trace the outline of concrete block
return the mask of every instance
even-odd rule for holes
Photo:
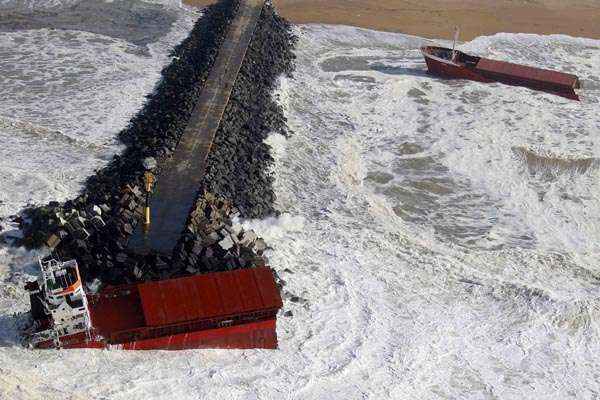
[[[258,237],[254,231],[250,230],[251,231],[247,231],[243,232],[240,242],[243,246],[251,247],[255,242],[258,238]]]
[[[231,237],[232,236],[227,235],[226,237],[219,242],[220,247],[225,250],[227,250],[231,249],[234,245],[235,243]]]
[[[51,234],[46,241],[46,243],[47,247],[51,248],[55,248],[61,241],[60,237],[58,235],[54,234]]]

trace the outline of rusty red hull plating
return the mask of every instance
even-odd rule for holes
[[[426,56],[425,59],[429,73],[451,79],[463,79],[489,83],[494,82],[491,80],[486,78],[472,69],[465,68],[464,66],[455,65],[451,63],[442,62]]]
[[[457,51],[459,59],[455,62],[435,56],[435,50],[452,51],[448,49],[430,46],[421,49],[430,73],[436,75],[451,79],[464,79],[487,83],[497,82],[509,85],[527,87],[531,89],[542,91],[574,100],[580,100],[575,90],[581,87],[577,76],[560,72],[472,56]],[[461,58],[468,62],[460,62]]]
[[[219,328],[171,335],[112,344],[100,337],[88,337],[84,334],[77,334],[61,338],[61,348],[69,349],[84,348],[130,350],[172,350],[195,349],[213,349],[217,348],[228,349],[250,349],[255,348],[276,349],[278,345],[276,331],[276,319],[272,319],[236,326]],[[47,349],[55,347],[52,341],[39,343],[38,348]]]
[[[276,314],[283,304],[271,270],[267,267],[256,268],[207,274],[160,281],[110,287],[97,294],[88,294],[88,304],[92,326],[91,332],[61,336],[58,346],[53,340],[38,343],[36,348],[99,348],[133,350],[174,350],[208,348],[243,349],[256,348],[277,349]]]

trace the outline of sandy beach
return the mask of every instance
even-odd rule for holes
[[[470,0],[463,1],[452,0],[273,0],[281,15],[297,24],[312,23],[343,24],[378,30],[404,33],[432,38],[451,38],[454,26],[461,26],[461,40],[469,40],[477,36],[493,34],[499,32],[521,32],[545,34],[558,33],[581,37],[600,38],[600,2],[593,0]],[[202,7],[214,0],[184,0],[185,4]]]

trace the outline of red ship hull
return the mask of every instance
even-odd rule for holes
[[[131,341],[117,344],[112,344],[100,337],[87,338],[84,333],[61,337],[61,348],[68,349],[84,348],[130,350],[172,350],[195,349],[250,349],[254,348],[271,349],[276,349],[278,345],[276,331],[276,319],[255,322],[242,325],[190,332],[154,338]],[[53,341],[41,342],[37,347],[41,349],[55,348]]]
[[[243,349],[256,348],[277,349],[276,314],[283,304],[270,267],[254,268],[192,276],[159,281],[109,287],[96,294],[89,294],[87,298],[92,329],[48,338],[35,344],[35,348],[97,348],[133,350],[173,350],[206,348]],[[46,330],[47,321],[38,318],[37,325]]]
[[[487,83],[491,83],[493,81],[484,77],[473,70],[460,65],[457,65],[437,60],[425,55],[425,59],[429,73],[449,79],[461,79],[477,81]]]
[[[455,50],[454,56],[452,50],[440,47],[428,46],[421,49],[430,73],[439,76],[450,79],[464,79],[487,83],[496,82],[514,86],[520,86],[553,94],[574,100],[580,100],[575,90],[580,87],[577,76],[570,74],[494,60],[473,56]]]

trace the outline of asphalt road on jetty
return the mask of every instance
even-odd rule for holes
[[[194,204],[206,169],[206,161],[237,77],[253,35],[264,4],[264,0],[242,0],[236,15],[229,26],[227,34],[185,130],[172,156],[166,163],[159,176],[150,201],[151,223],[149,227],[139,224],[129,242],[128,248],[139,253],[153,252],[170,254],[179,240],[186,224],[190,210]]]

